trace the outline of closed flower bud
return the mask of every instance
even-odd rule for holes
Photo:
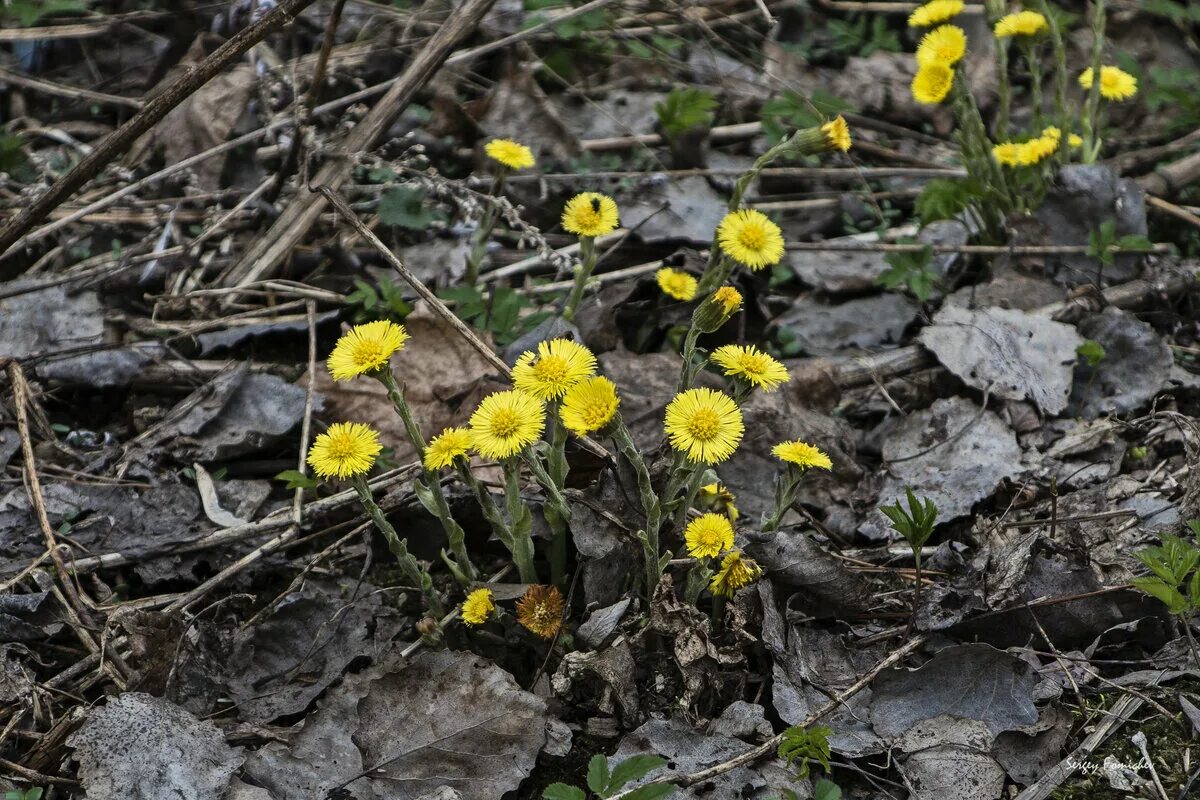
[[[693,316],[693,322],[697,329],[705,333],[712,333],[720,329],[742,306],[742,296],[736,289],[730,286],[724,286],[719,288],[700,303],[695,310]]]

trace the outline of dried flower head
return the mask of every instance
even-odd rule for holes
[[[686,302],[693,300],[696,294],[698,283],[696,278],[686,272],[671,268],[661,268],[656,273],[656,281],[663,293],[674,299]]]
[[[929,27],[945,22],[961,13],[966,5],[962,0],[933,0],[914,10],[908,20],[908,26],[913,27]]]
[[[559,399],[572,386],[596,372],[596,358],[587,347],[569,339],[554,339],[537,343],[537,352],[526,351],[518,359],[513,369],[513,383],[516,388],[544,401]]]
[[[739,512],[735,505],[736,497],[725,485],[719,482],[714,482],[701,487],[698,497],[702,506],[724,514],[734,523],[739,517]]]
[[[784,252],[784,241],[780,228],[761,212],[750,208],[728,213],[717,227],[717,238],[722,251],[740,263],[755,271],[779,262]]]
[[[1033,35],[1049,29],[1046,18],[1039,12],[1025,10],[1000,17],[994,27],[994,35],[998,38]]]
[[[452,466],[457,459],[468,457],[471,444],[471,435],[468,429],[461,427],[448,427],[430,441],[426,449],[424,460],[424,465],[427,470],[435,471]]]
[[[511,169],[521,169],[533,167],[535,163],[535,159],[530,148],[515,141],[507,139],[493,139],[485,145],[485,151],[488,156],[502,165]]]
[[[811,468],[818,468],[828,470],[832,469],[832,462],[828,455],[813,445],[797,440],[781,442],[773,447],[772,454],[780,460],[806,469]]]
[[[841,152],[848,152],[852,145],[849,127],[843,116],[840,115],[833,120],[822,125],[821,129],[830,147]]]
[[[911,84],[912,95],[917,102],[924,104],[937,104],[942,102],[950,92],[954,79],[954,70],[947,66],[940,64],[930,64],[920,66]]]
[[[514,456],[532,444],[541,436],[544,426],[545,408],[542,401],[525,392],[517,390],[495,392],[484,398],[470,419],[471,444],[484,458],[500,460]]]
[[[381,320],[355,326],[339,339],[327,361],[328,370],[335,381],[345,381],[366,373],[371,373],[386,367],[391,356],[403,347],[409,336],[403,326],[387,320]]]
[[[734,542],[734,533],[732,525],[726,516],[713,513],[708,513],[690,521],[685,530],[684,536],[688,555],[697,558],[714,558],[732,547]]]
[[[724,345],[716,349],[710,358],[723,369],[725,375],[750,384],[768,393],[789,380],[789,374],[783,364],[752,345]]]
[[[307,461],[319,477],[327,479],[333,477],[341,479],[363,475],[369,472],[382,448],[378,433],[366,424],[350,422],[340,422],[330,425],[326,432],[318,435],[308,453]]]
[[[461,616],[464,622],[472,626],[482,624],[488,620],[494,612],[496,607],[492,590],[487,588],[479,588],[470,592],[461,605]]]
[[[697,328],[703,332],[708,333],[714,332],[726,323],[741,307],[743,300],[741,293],[731,286],[722,286],[700,303],[693,313],[693,321]]]
[[[565,230],[582,237],[595,237],[609,233],[616,229],[619,223],[618,207],[612,198],[596,192],[584,192],[575,196],[565,205],[562,217],[562,223]]]
[[[584,379],[569,389],[563,398],[560,410],[560,417],[565,427],[574,433],[581,436],[603,429],[615,418],[620,403],[615,384],[607,378],[599,376]]]
[[[757,580],[762,575],[762,571],[758,564],[752,559],[743,555],[739,550],[730,550],[723,559],[721,568],[711,581],[709,590],[715,595],[731,599],[737,590]]]
[[[919,67],[938,65],[952,67],[962,59],[966,51],[967,39],[963,29],[954,25],[942,25],[925,34],[916,50],[916,60]]]
[[[520,624],[543,639],[552,639],[557,633],[563,621],[564,601],[558,589],[552,586],[532,585],[516,603],[517,619]]]
[[[736,449],[744,432],[743,418],[740,409],[728,395],[706,388],[688,389],[675,396],[667,406],[665,418],[665,430],[673,448],[686,453],[689,461],[713,464],[726,460]]]
[[[1123,101],[1134,97],[1137,93],[1137,81],[1135,77],[1115,66],[1101,66],[1099,94],[1106,99],[1116,101]],[[1083,71],[1079,77],[1079,85],[1085,89],[1090,89],[1093,82],[1093,70],[1089,67]]]

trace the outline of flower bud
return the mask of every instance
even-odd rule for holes
[[[740,310],[743,299],[741,293],[731,286],[722,286],[715,291],[699,304],[693,313],[693,323],[697,329],[705,333],[713,333],[725,324],[733,314]]]

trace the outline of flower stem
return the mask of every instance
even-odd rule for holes
[[[1007,139],[1011,112],[1011,87],[1008,56],[1009,44],[1008,38],[1002,38],[995,41],[998,81],[998,108],[995,125],[995,133],[998,140]],[[1006,8],[1003,0],[984,0],[988,26],[993,27],[1000,17],[1004,15]]]
[[[623,421],[618,418],[612,436],[618,450],[634,469],[637,475],[641,503],[646,517],[646,525],[641,538],[643,548],[644,574],[647,596],[651,595],[660,578],[659,528],[661,524],[662,506],[660,499],[654,491],[650,475],[645,462]]]
[[[566,586],[566,574],[567,538],[571,515],[570,508],[563,494],[563,487],[556,484],[541,462],[537,452],[527,451],[523,454],[525,460],[538,483],[546,493],[547,497],[543,512],[552,533],[550,554],[551,580],[554,585]]]
[[[495,536],[502,543],[512,556],[522,582],[527,583],[537,583],[538,579],[532,563],[532,549],[518,544],[510,526],[490,492],[478,480],[471,471],[469,464],[464,463],[456,465],[457,473],[472,492]]]
[[[778,530],[783,516],[794,502],[803,472],[788,464],[785,471],[777,475],[775,481],[775,494],[773,510],[769,514],[764,516],[760,526],[763,532],[774,532]]]
[[[533,584],[539,583],[533,561],[534,551],[532,536],[532,516],[530,510],[521,497],[519,482],[520,463],[516,458],[504,460],[503,465],[505,481],[505,497],[511,537],[510,551],[522,582]]]
[[[420,429],[413,416],[402,391],[398,385],[390,368],[386,367],[375,374],[386,388],[388,396],[401,419],[407,434],[417,452],[418,459],[424,460],[426,444]]]
[[[686,335],[682,350],[683,362],[681,366],[681,372],[678,393],[691,388],[702,364],[694,363],[698,337],[701,332],[693,320]]]
[[[366,511],[387,542],[390,551],[396,559],[405,578],[427,598],[431,609],[437,614],[442,614],[440,600],[433,590],[431,578],[422,568],[407,549],[406,541],[400,538],[382,510],[374,500],[365,478],[360,475],[351,479],[351,483]]]
[[[1033,122],[1035,131],[1040,132],[1043,126],[1043,78],[1037,42],[1030,41],[1026,45],[1026,59],[1031,75],[1031,102],[1033,109]]]
[[[1067,119],[1066,102],[1067,67],[1065,45],[1055,17],[1051,12],[1046,0],[1037,0],[1038,10],[1047,21],[1049,33],[1052,44],[1055,64],[1054,87],[1056,124],[1065,123]]]
[[[575,282],[563,312],[563,318],[568,321],[573,321],[575,314],[595,265],[596,259],[595,242],[594,237],[580,236],[580,264],[576,267],[575,276]]]

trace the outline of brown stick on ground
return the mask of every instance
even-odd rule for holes
[[[125,151],[139,137],[164,118],[168,113],[267,35],[286,24],[316,0],[283,0],[258,22],[247,27],[226,42],[199,64],[186,72],[170,86],[149,102],[127,122],[103,140],[96,149],[5,225],[0,231],[0,255],[6,254],[22,236],[103,169],[111,160]]]
[[[365,117],[351,130],[339,148],[343,153],[350,154],[366,151],[410,103],[417,92],[430,80],[458,42],[473,30],[495,0],[466,0],[454,10],[435,34],[409,64],[404,72]],[[306,192],[295,197],[267,232],[256,239],[229,273],[232,286],[243,286],[273,274],[295,246],[302,240],[325,208],[325,198],[317,192]],[[350,162],[344,158],[327,162],[312,180],[313,185],[338,189],[350,176]],[[223,301],[224,307],[237,302],[239,294],[233,293]]]

